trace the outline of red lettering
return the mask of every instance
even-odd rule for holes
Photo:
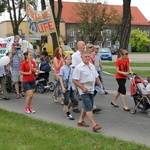
[[[48,24],[50,30],[54,30],[53,26],[52,21],[49,21]]]
[[[4,43],[0,43],[0,48],[6,48],[6,43],[2,44]]]
[[[39,33],[45,32],[42,24],[37,24],[37,28]]]

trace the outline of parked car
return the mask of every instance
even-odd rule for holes
[[[112,61],[112,55],[110,49],[111,48],[99,48],[99,52],[101,60],[107,60]]]
[[[112,55],[116,55],[117,53],[117,49],[113,48],[111,48],[111,53]]]

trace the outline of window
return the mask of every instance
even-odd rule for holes
[[[106,47],[111,47],[111,41],[106,41]]]
[[[107,29],[106,30],[106,34],[111,35],[111,30]]]
[[[69,45],[71,48],[74,48],[74,42],[70,42]]]
[[[149,34],[149,30],[147,30],[145,31],[148,36]]]
[[[72,29],[70,29],[70,36],[73,37],[74,35],[74,30]]]
[[[102,47],[102,43],[103,42],[99,41],[96,43],[100,46],[98,47]]]

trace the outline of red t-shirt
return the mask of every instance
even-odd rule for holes
[[[126,72],[128,72],[129,68],[129,63],[130,65],[129,58],[125,58],[127,59],[123,60],[119,58],[118,58],[116,62],[116,67],[119,67],[119,71]],[[126,76],[118,73],[116,71],[116,77],[117,79],[120,78],[126,79]]]
[[[30,67],[29,63],[30,62],[24,61],[21,63],[20,70],[24,72],[29,72],[30,71]],[[23,75],[22,82],[30,82],[35,80],[35,74],[33,73],[29,75]],[[31,61],[31,64],[33,68],[36,68],[36,63],[33,61]]]

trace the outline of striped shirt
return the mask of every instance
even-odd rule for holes
[[[17,52],[14,56],[13,54],[12,61],[12,71],[19,71],[20,70],[20,66],[21,62],[19,58]]]

